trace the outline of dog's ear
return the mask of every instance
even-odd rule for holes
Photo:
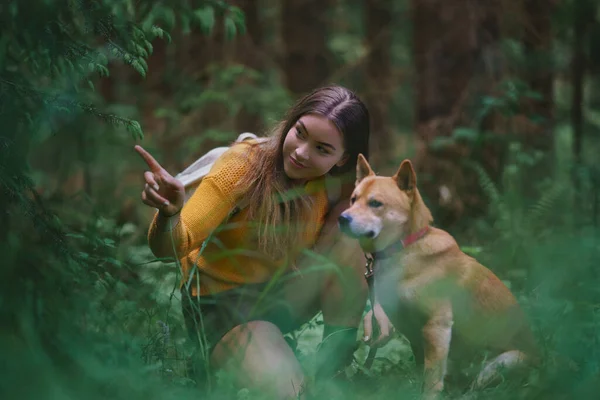
[[[393,177],[397,184],[400,189],[407,192],[412,192],[416,187],[416,175],[414,169],[410,160],[405,159],[401,164],[397,172]]]
[[[365,177],[375,175],[375,174],[372,170],[368,162],[362,154],[358,154],[357,165],[357,169],[356,180],[355,185],[358,185]]]

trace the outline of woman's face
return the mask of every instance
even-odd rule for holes
[[[283,145],[283,162],[284,170],[288,178],[302,182],[314,179],[324,175],[334,167],[343,165],[346,160],[345,149],[343,145],[343,135],[329,119],[317,114],[306,114],[300,118],[292,128],[287,132]]]

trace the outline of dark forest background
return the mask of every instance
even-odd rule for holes
[[[223,375],[221,387],[201,393],[186,368],[190,353],[179,310],[176,267],[153,258],[146,245],[146,233],[153,211],[140,202],[144,165],[132,148],[140,142],[174,175],[212,147],[228,143],[244,130],[266,135],[294,99],[318,86],[336,82],[354,90],[366,101],[372,116],[372,164],[379,174],[393,173],[403,158],[411,158],[417,167],[420,189],[438,225],[455,235],[464,249],[495,271],[518,295],[530,317],[548,360],[526,386],[502,385],[484,394],[484,398],[595,398],[600,380],[600,257],[599,214],[600,168],[595,160],[600,150],[600,25],[598,1],[588,0],[238,0],[234,1],[160,0],[5,0],[0,3],[0,273],[0,397],[8,399],[262,398],[260,393],[233,390]],[[418,378],[406,341],[399,337],[382,349],[371,371],[360,370],[368,349],[362,345],[340,393],[347,398],[412,398],[418,391]],[[299,357],[309,370],[321,330],[319,316],[297,334]]]

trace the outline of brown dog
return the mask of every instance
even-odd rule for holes
[[[424,203],[416,186],[416,176],[410,160],[404,160],[394,177],[377,177],[361,154],[358,159],[356,186],[351,199],[351,206],[340,215],[339,224],[345,233],[358,239],[364,252],[371,253],[374,259],[375,281],[375,296],[396,329],[410,341],[417,365],[424,368],[424,395],[434,398],[443,389],[449,358],[460,373],[467,374],[469,367],[476,365],[472,386],[476,389],[484,387],[500,378],[503,369],[509,370],[535,359],[536,347],[527,321],[515,298],[510,291],[494,273],[463,252],[449,233],[429,226],[433,220],[430,211]]]

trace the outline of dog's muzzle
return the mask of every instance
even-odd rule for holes
[[[352,225],[353,219],[351,215],[343,213],[338,217],[338,223],[341,231],[345,234],[351,237],[356,238],[366,237],[367,238],[372,238],[375,236],[375,232],[371,230],[364,232],[356,232]]]

